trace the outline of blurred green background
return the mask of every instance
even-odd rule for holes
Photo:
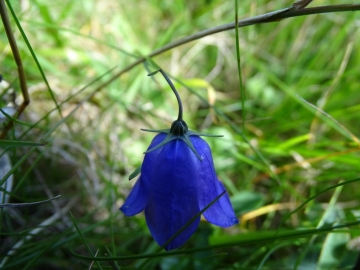
[[[203,220],[193,236],[176,254],[161,252],[147,229],[143,213],[127,219],[119,210],[136,180],[128,181],[128,176],[142,163],[143,153],[154,136],[139,129],[168,129],[177,116],[177,103],[169,87],[160,75],[151,78],[146,75],[156,67],[149,61],[132,67],[120,76],[115,75],[142,57],[171,42],[209,28],[233,22],[235,17],[235,2],[216,0],[188,1],[109,1],[65,1],[9,1],[50,86],[50,91],[9,10],[10,20],[24,66],[31,102],[19,120],[8,133],[7,139],[46,143],[39,147],[4,148],[2,156],[9,156],[8,164],[12,169],[13,185],[9,193],[11,203],[23,203],[44,200],[60,194],[60,198],[48,203],[26,208],[0,208],[0,269],[318,269],[352,269],[358,256],[360,231],[357,223],[360,217],[359,144],[360,12],[331,13],[298,17],[239,29],[241,71],[245,95],[241,96],[237,63],[235,30],[217,33],[175,48],[151,59],[172,77],[184,103],[184,117],[190,129],[215,134],[223,134],[224,138],[205,138],[211,147],[218,177],[226,186],[241,224],[225,229],[213,226]],[[3,26],[0,24],[0,73],[15,91],[17,105],[22,102],[16,65]],[[293,1],[239,0],[239,20],[290,6]],[[309,7],[336,4],[354,4],[358,1],[315,0]],[[6,106],[10,90],[3,86],[1,90],[1,109]],[[93,256],[89,251],[105,259],[97,264],[76,255]],[[147,254],[162,254],[147,260]]]

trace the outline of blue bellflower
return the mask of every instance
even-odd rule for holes
[[[159,133],[152,141],[145,155],[141,170],[141,175],[120,210],[127,216],[133,216],[144,210],[148,227],[155,241],[161,246],[167,244],[164,248],[168,251],[179,247],[185,243],[195,231],[200,221],[199,216],[169,243],[167,243],[180,229],[225,191],[225,187],[217,178],[215,171],[210,146],[199,136],[212,136],[188,130],[186,123],[182,119],[182,106],[180,98],[174,86],[163,71],[159,70],[168,82],[177,97],[179,105],[179,118],[174,121],[170,130],[144,130]],[[206,220],[215,225],[223,227],[228,227],[238,223],[227,192],[202,213]]]

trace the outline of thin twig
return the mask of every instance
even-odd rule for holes
[[[245,107],[245,91],[242,78],[241,59],[240,48],[239,33],[238,28],[239,28],[237,24],[235,24],[235,31],[236,43],[235,41],[236,47],[237,63],[239,82],[239,86],[241,102],[241,106],[242,130],[245,131],[246,112]],[[235,21],[234,23],[238,22],[238,0],[235,0]]]
[[[298,0],[291,6],[297,9],[303,9],[307,6],[313,1],[311,0]]]
[[[0,208],[4,208],[8,207],[13,208],[20,208],[25,207],[34,206],[48,202],[49,202],[56,199],[60,197],[62,195],[58,195],[54,197],[53,198],[41,201],[34,202],[30,203],[10,203],[0,204]]]
[[[309,8],[301,8],[307,5],[296,5],[296,1],[293,5],[287,8],[272,12],[237,21],[239,28],[252,25],[265,23],[277,21],[283,19],[294,17],[324,13],[338,12],[355,11],[360,10],[360,4],[331,5]],[[173,42],[166,45],[154,51],[147,56],[140,58],[114,75],[100,86],[99,89],[103,88],[111,83],[120,76],[141,63],[145,62],[147,58],[154,57],[172,49],[201,38],[221,32],[234,29],[236,25],[234,21],[233,23],[226,24],[207,29]]]
[[[9,1],[10,0],[6,0],[6,2],[11,13],[23,38],[34,60],[45,83],[46,84],[49,91],[50,95],[54,102],[61,118],[63,117],[61,109],[57,101],[56,100],[55,95],[53,91],[50,86],[50,85],[40,64],[29,41],[25,33],[22,28],[18,19]]]
[[[28,105],[30,103],[30,99],[27,87],[25,74],[21,58],[11,26],[7,12],[6,6],[4,0],[0,0],[0,12],[2,20],[8,40],[15,60],[18,70],[21,91],[23,96],[23,102],[18,109],[15,118],[19,117]],[[11,120],[6,126],[0,136],[0,139],[4,139],[8,130],[12,127],[13,123]]]

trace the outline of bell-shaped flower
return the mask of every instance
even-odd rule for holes
[[[212,136],[188,130],[186,123],[182,119],[182,108],[180,98],[170,81],[172,88],[178,99],[179,105],[179,115],[178,120],[174,121],[170,130],[155,130],[151,132],[159,132],[152,141],[145,155],[140,176],[124,204],[120,209],[126,216],[133,216],[144,210],[147,224],[152,235],[157,243],[168,251],[177,248],[185,243],[195,231],[200,221],[199,216],[195,219],[172,240],[167,242],[191,220],[209,205],[213,203],[203,214],[206,220],[215,225],[223,227],[228,227],[238,223],[227,192],[214,202],[217,197],[225,191],[225,187],[217,178],[209,145],[199,136]],[[169,83],[169,81],[165,74],[160,70]]]

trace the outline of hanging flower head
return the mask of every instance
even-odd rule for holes
[[[133,216],[144,210],[147,224],[150,231],[156,242],[161,246],[167,244],[164,248],[168,251],[177,248],[185,243],[195,231],[200,221],[199,216],[169,243],[167,243],[170,239],[201,211],[212,203],[220,194],[225,192],[225,187],[217,178],[215,171],[210,147],[200,136],[220,137],[212,135],[203,134],[189,130],[183,118],[183,110],[180,97],[173,84],[161,69],[148,75],[150,76],[161,72],[176,96],[179,107],[178,118],[172,124],[170,129],[162,130],[143,130],[158,133],[154,138],[145,154],[140,177],[120,210],[127,216]],[[228,227],[238,223],[227,192],[202,213],[206,220],[215,225],[223,227]],[[130,176],[130,180],[136,176],[141,170],[137,170]]]

